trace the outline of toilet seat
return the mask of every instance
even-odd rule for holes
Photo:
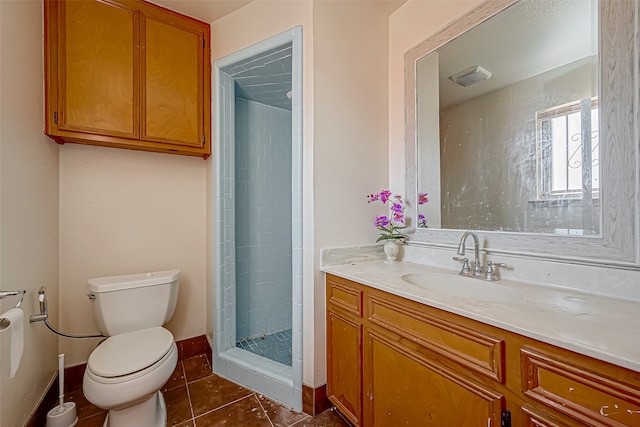
[[[131,380],[147,374],[161,364],[170,354],[175,347],[173,336],[169,331],[161,327],[156,327],[147,329],[135,331],[110,337],[101,343],[91,354],[87,363],[87,373],[96,381],[103,383],[114,383]]]

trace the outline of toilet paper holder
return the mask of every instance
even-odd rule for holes
[[[20,296],[19,300],[15,307],[15,308],[19,308],[23,301],[25,293],[26,295],[26,290],[19,290],[15,291],[0,291],[0,299],[2,299],[13,296]],[[4,330],[10,326],[10,320],[2,317],[0,317],[0,331]]]

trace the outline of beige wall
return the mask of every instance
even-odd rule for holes
[[[57,321],[58,282],[58,147],[42,134],[43,113],[42,6],[41,1],[0,1],[0,290],[26,289],[27,293],[22,306],[24,313],[24,352],[15,378],[10,378],[10,331],[0,332],[0,426],[21,426],[26,422],[55,375],[57,367],[57,338],[42,323],[30,324],[27,318],[37,310],[37,290],[46,284],[51,308],[50,313],[53,324]],[[0,300],[0,314],[13,307],[18,300],[13,297]]]
[[[205,176],[207,161],[197,158],[82,145],[65,144],[60,151],[60,329],[76,334],[95,332],[91,308],[87,296],[87,278],[171,269],[181,269],[179,296],[175,314],[167,326],[177,340],[204,334],[206,302],[205,257]],[[60,349],[67,354],[67,366],[85,362],[98,341],[60,338]]]
[[[315,210],[313,215],[315,243],[314,259],[319,261],[321,248],[374,244],[378,234],[373,224],[375,216],[382,213],[366,202],[366,195],[388,188],[388,99],[387,95],[388,77],[388,10],[374,2],[349,2],[315,1],[314,6],[314,137],[313,145],[314,179],[313,185]],[[313,271],[304,271],[315,276],[313,304],[305,303],[305,321],[314,323],[314,369],[313,384],[306,375],[304,383],[316,386],[326,381],[325,362],[325,300],[324,275],[320,273],[317,264]],[[310,351],[305,342],[305,374]]]

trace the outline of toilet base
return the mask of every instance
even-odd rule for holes
[[[166,427],[167,414],[165,402],[161,392],[158,391],[148,399],[140,403],[133,406],[118,410],[113,409],[108,411],[103,427],[122,427],[137,426]]]

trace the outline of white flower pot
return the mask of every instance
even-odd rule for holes
[[[385,241],[385,243],[383,247],[386,257],[386,262],[397,262],[397,256],[399,252],[399,246],[396,240],[390,239]]]

